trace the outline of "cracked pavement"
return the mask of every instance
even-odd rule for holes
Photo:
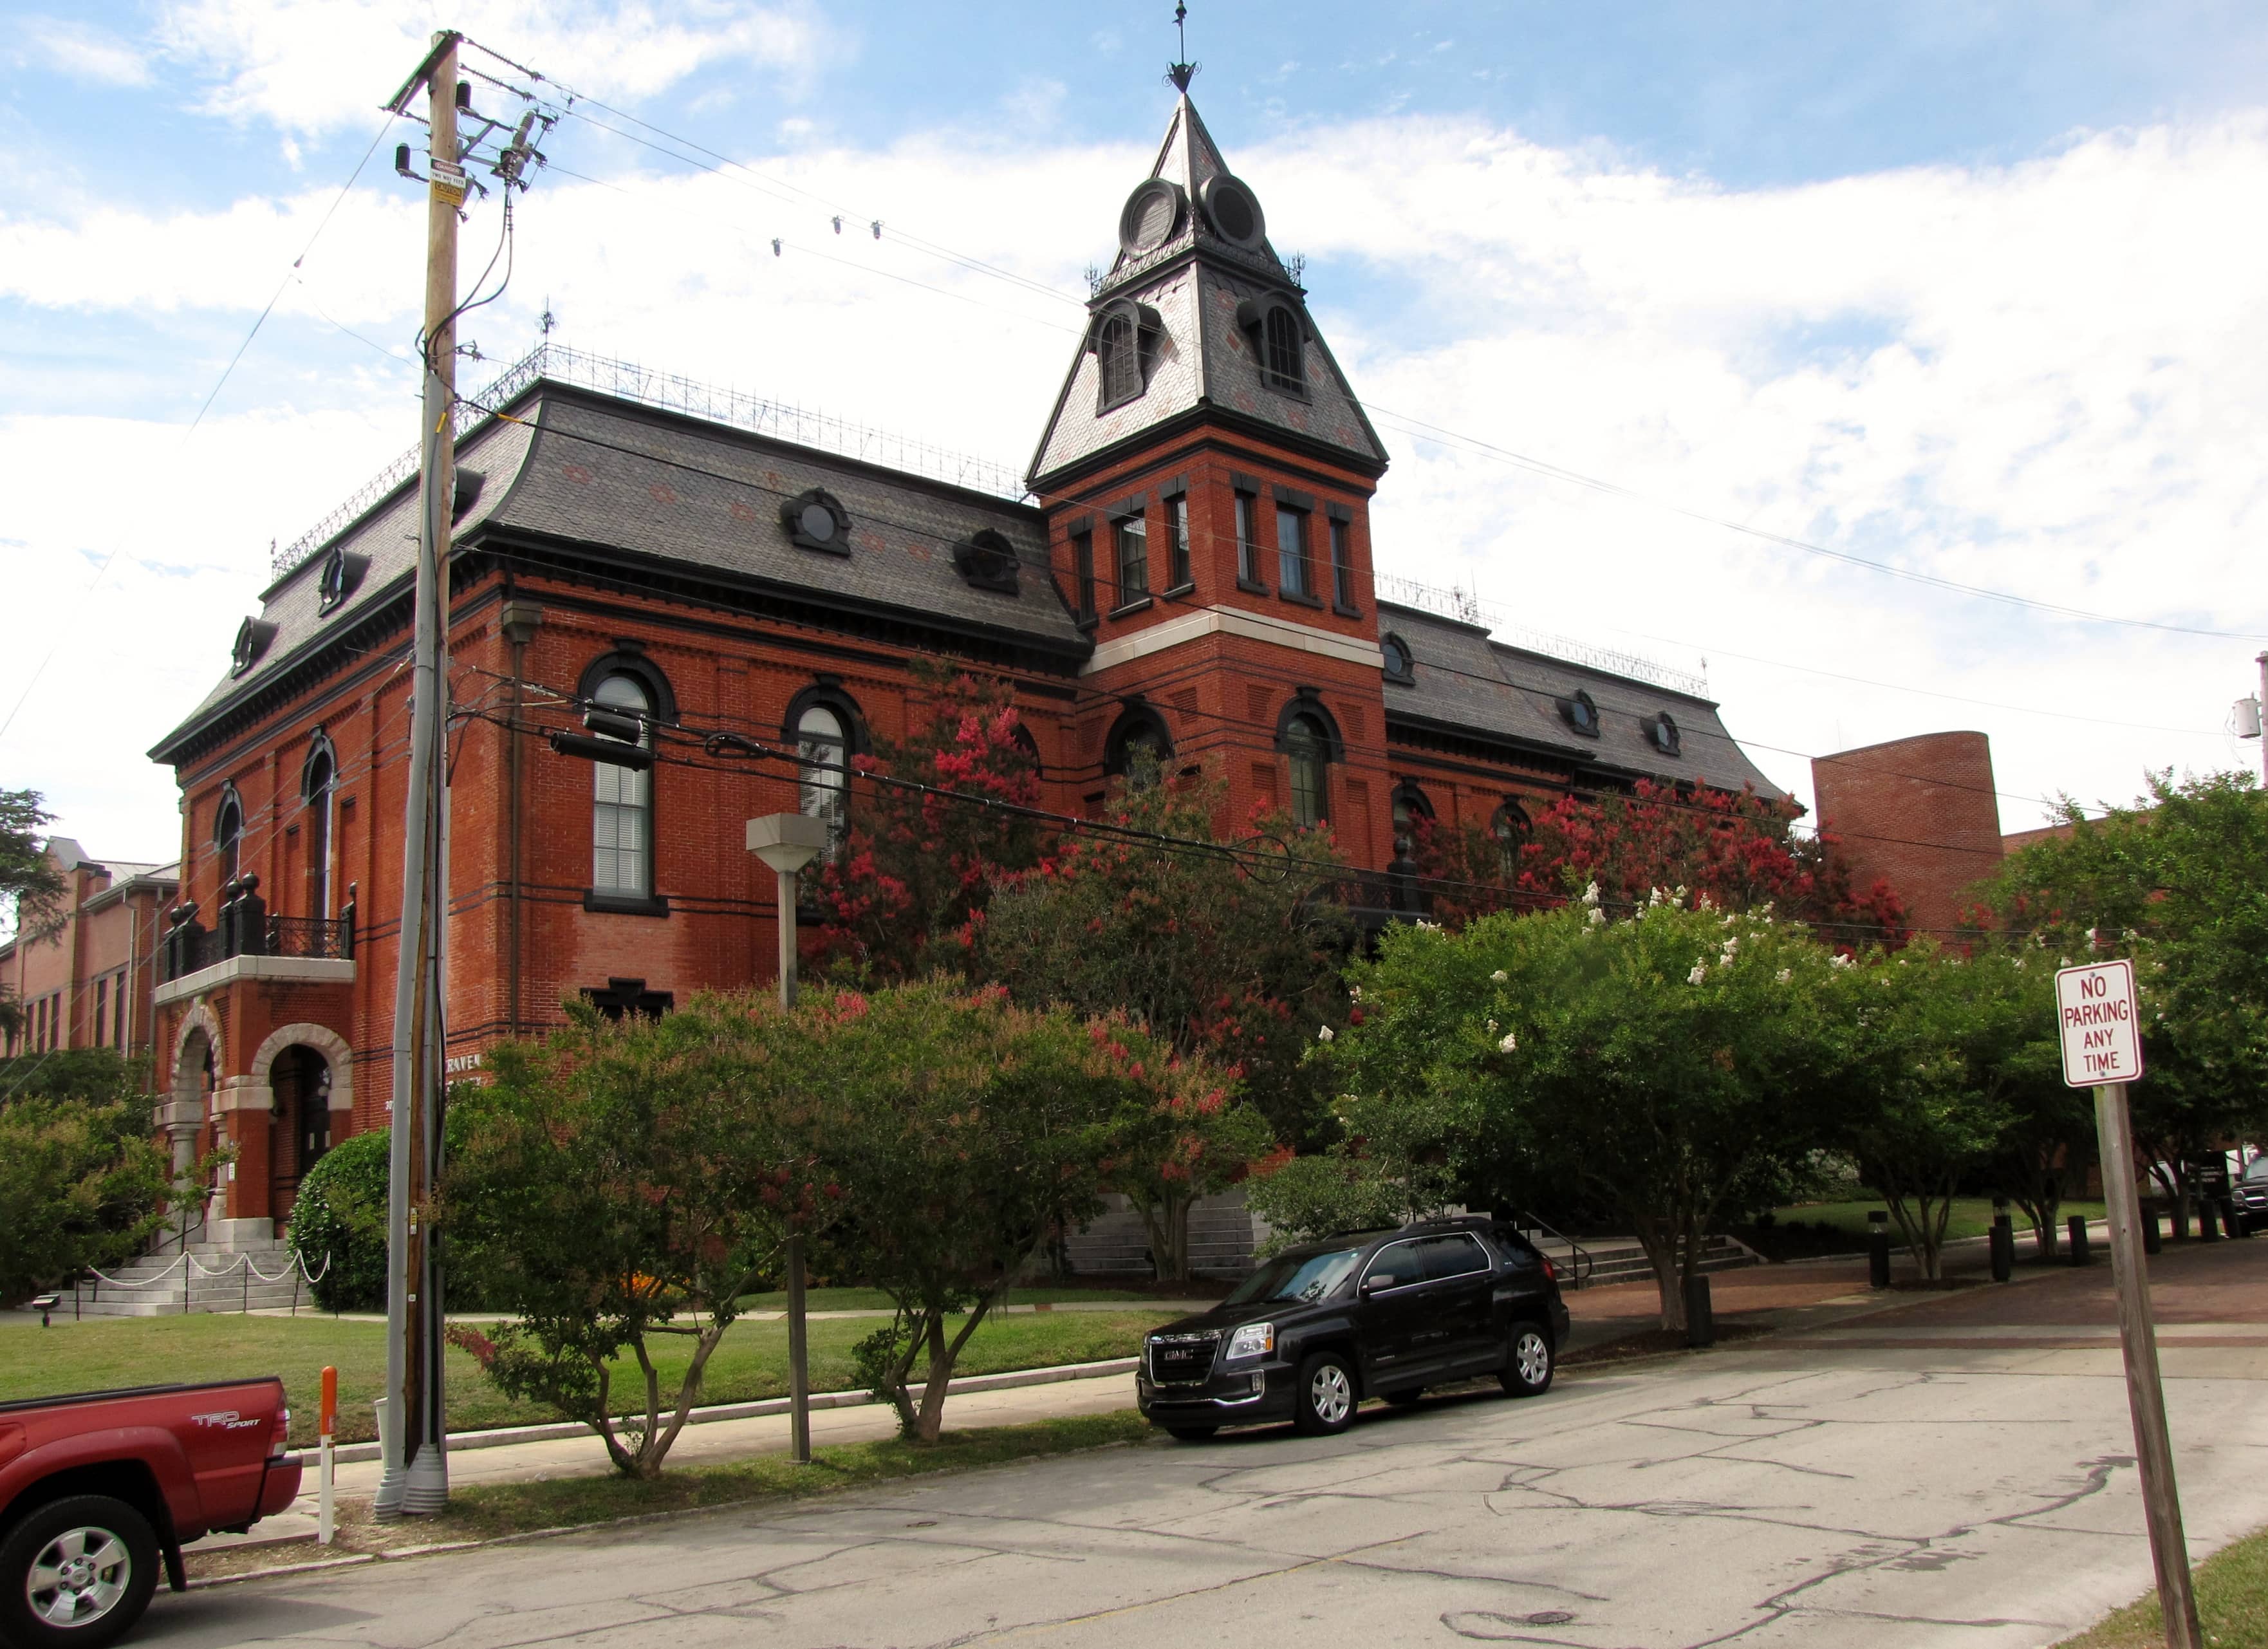
[[[1009,1644],[1116,1649],[1130,1631],[1149,1643],[1529,1644],[1609,1646],[2051,1645],[2150,1586],[2117,1343],[2074,1317],[2070,1332],[2096,1343],[2014,1346],[1948,1324],[1932,1336],[1926,1307],[1900,1314],[1900,1338],[1756,1344],[1564,1382],[1541,1401],[1451,1395],[1401,1412],[1369,1408],[1348,1435],[1314,1440],[1276,1430],[1100,1452],[770,1509],[752,1508],[159,1597],[136,1641],[182,1647],[272,1642],[421,1649],[509,1649],[520,1645],[778,1645],[784,1649]],[[2268,1520],[2268,1336],[2253,1321],[2162,1351],[2193,1557]]]

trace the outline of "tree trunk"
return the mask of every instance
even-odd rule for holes
[[[1675,1233],[1662,1232],[1655,1222],[1639,1222],[1638,1239],[1656,1277],[1660,1304],[1660,1325],[1665,1331],[1682,1331],[1687,1326],[1678,1247]]]

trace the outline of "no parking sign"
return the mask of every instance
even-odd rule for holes
[[[2056,976],[2058,1023],[2066,1083],[2076,1088],[2132,1081],[2142,1075],[2142,1057],[2132,962],[2124,959],[2062,968]]]

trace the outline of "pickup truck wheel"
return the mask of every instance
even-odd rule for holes
[[[137,1621],[155,1591],[158,1557],[156,1537],[148,1520],[134,1506],[109,1496],[81,1495],[51,1502],[27,1513],[0,1541],[0,1639],[13,1645],[97,1649],[114,1642]]]
[[[1513,1324],[1509,1337],[1506,1365],[1498,1376],[1506,1394],[1514,1397],[1530,1397],[1542,1395],[1550,1388],[1556,1364],[1550,1336],[1542,1325],[1523,1321]]]
[[[1336,1352],[1323,1351],[1310,1356],[1301,1365],[1298,1377],[1294,1424],[1296,1431],[1311,1435],[1327,1435],[1344,1432],[1351,1424],[1358,1401],[1352,1374],[1344,1358]]]

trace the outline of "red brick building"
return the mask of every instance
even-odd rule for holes
[[[2005,853],[1989,740],[1983,732],[1962,731],[1920,735],[1816,758],[1813,763],[1815,796],[1821,828],[1837,834],[1857,887],[1886,878],[1906,905],[1908,924],[1917,931],[1947,934],[1960,928],[1975,885],[1995,872]]]
[[[36,934],[19,934],[0,945],[0,993],[21,1005],[25,1024],[4,1041],[6,1056],[98,1047],[114,1048],[131,1056],[148,1053],[153,1034],[151,997],[158,975],[158,940],[179,888],[176,866],[92,859],[72,838],[54,836],[47,843],[46,858],[64,885],[53,928]]]
[[[946,656],[1012,681],[1053,807],[1092,808],[1136,745],[1223,772],[1238,816],[1260,805],[1329,822],[1359,864],[1384,868],[1401,810],[1516,831],[1538,799],[1655,777],[1775,791],[1732,742],[1707,699],[1645,678],[1496,644],[1482,627],[1377,599],[1368,505],[1388,458],[1267,235],[1259,202],[1228,170],[1185,97],[1152,168],[1120,215],[1121,247],[1022,487],[989,494],[930,457],[885,466],[746,398],[712,398],[553,350],[531,357],[464,437],[451,555],[447,1032],[456,1069],[495,1038],[556,1020],[564,997],[658,1008],[696,990],[767,978],[775,944],[772,876],[742,848],[746,819],[798,808],[838,820],[858,797],[839,776],[872,735],[905,727],[914,660]],[[224,1137],[239,1151],[222,1213],[248,1221],[286,1218],[299,1175],[329,1142],[384,1120],[402,847],[415,482],[405,475],[285,567],[239,631],[229,675],[151,754],[176,769],[184,798],[184,914],[158,997],[179,1149]],[[797,747],[818,769],[597,767],[554,754],[537,729],[573,727],[592,703],[698,731],[726,730]]]

